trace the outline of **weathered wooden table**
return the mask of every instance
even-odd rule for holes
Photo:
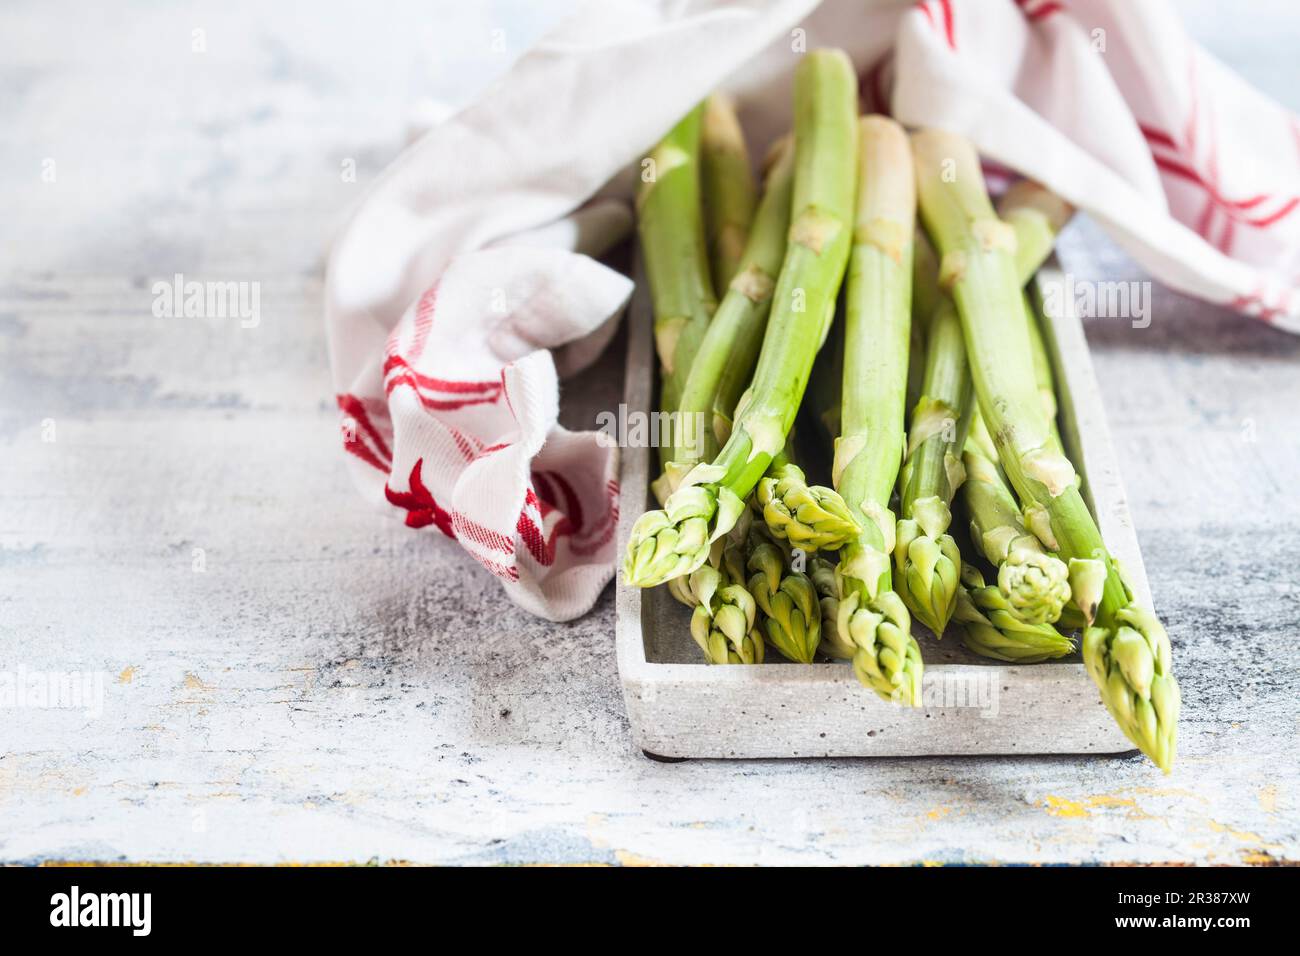
[[[413,531],[360,503],[343,469],[320,324],[320,257],[331,226],[400,145],[406,107],[428,89],[463,92],[493,69],[469,49],[491,44],[494,5],[434,17],[413,1],[378,23],[358,5],[339,4],[333,17],[235,4],[196,13],[145,5],[128,17],[87,4],[5,7],[0,18],[0,536],[0,672],[104,674],[102,713],[24,705],[0,712],[0,861],[93,860],[772,863],[1158,861],[1225,863],[1299,859],[1300,609],[1300,340],[1156,287],[1151,328],[1100,320],[1088,328],[1158,608],[1170,628],[1185,700],[1179,767],[1166,779],[1139,758],[943,759],[654,763],[630,747],[614,661],[611,591],[588,617],[567,626],[540,623],[501,600],[496,583],[437,533]],[[179,272],[190,278],[261,282],[261,322],[154,317],[152,283]],[[1208,14],[1192,20],[1199,34],[1295,105],[1284,29],[1260,32]],[[1078,277],[1141,277],[1096,230],[1081,222],[1063,240],[1063,261]],[[620,346],[566,391],[568,423],[581,427],[619,400]],[[537,31],[541,20],[508,19],[508,53]]]

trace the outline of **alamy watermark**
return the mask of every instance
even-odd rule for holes
[[[97,719],[102,716],[105,693],[106,674],[101,671],[34,671],[21,666],[15,671],[0,671],[0,709],[57,709],[82,710],[86,716]]]
[[[672,446],[677,435],[677,444],[685,450],[694,452],[697,459],[703,456],[706,431],[710,426],[708,416],[702,413],[648,412],[629,410],[626,403],[620,403],[616,411],[601,411],[596,415],[597,440],[603,447],[644,447],[655,448]]]
[[[953,672],[925,671],[922,680],[922,705],[929,710],[969,708],[978,709],[980,718],[995,718],[999,712],[999,695],[1002,676],[998,667],[986,667]]]
[[[128,927],[137,938],[151,934],[151,892],[81,892],[79,885],[72,885],[67,893],[54,893],[50,899],[51,910],[49,920],[52,927]]]
[[[177,272],[171,280],[157,280],[150,289],[154,297],[152,308],[153,316],[161,318],[238,318],[242,328],[251,329],[260,325],[260,281],[209,281],[187,280],[183,274]]]
[[[1060,280],[1047,280],[1042,283],[1043,310],[1051,318],[1063,317],[1070,309],[1080,318],[1109,318],[1130,319],[1133,328],[1144,329],[1151,325],[1152,283],[1145,281],[1119,281],[1077,280],[1073,274],[1066,272]]]

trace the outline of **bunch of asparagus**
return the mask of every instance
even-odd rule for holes
[[[1165,631],[1152,613],[1136,604],[1089,513],[1056,428],[1055,386],[1036,311],[1025,290],[1072,211],[1035,183],[1017,183],[993,210],[974,149],[960,137],[930,129],[909,135],[890,118],[857,115],[857,77],[843,52],[824,50],[806,54],[794,76],[794,131],[769,150],[762,191],[756,189],[743,136],[731,101],[717,94],[688,114],[654,149],[637,199],[640,237],[654,307],[662,408],[673,421],[654,490],[663,507],[640,516],[631,533],[622,577],[634,587],[665,585],[692,609],[691,633],[711,663],[762,663],[767,646],[793,662],[812,663],[819,655],[850,661],[859,680],[883,698],[919,707],[924,663],[911,629],[914,618],[939,636],[955,622],[969,651],[998,660],[1028,664],[1070,655],[1080,634],[1083,659],[1111,714],[1131,740],[1166,771],[1174,756],[1179,697]],[[794,442],[791,429],[802,406],[811,425],[800,434],[828,438],[832,488],[810,483],[795,447],[817,464],[817,442]]]

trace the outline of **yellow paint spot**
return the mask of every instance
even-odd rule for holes
[[[1194,799],[1203,803],[1208,803],[1208,799],[1203,795],[1189,790],[1178,788],[1165,788],[1135,787],[1130,788],[1130,792],[1143,795],[1166,797],[1181,797]]]
[[[1238,840],[1262,844],[1264,842],[1262,837],[1258,834],[1248,831],[1243,831],[1235,830],[1229,826],[1218,822],[1214,820],[1209,820],[1208,822],[1211,829],[1216,832],[1226,834]]]
[[[1261,808],[1264,812],[1271,813],[1276,813],[1277,795],[1277,789],[1275,785],[1267,785],[1261,789],[1258,795]]]
[[[951,807],[941,806],[929,811],[926,815],[927,818],[933,820],[939,820],[951,813]]]
[[[194,674],[187,672],[184,679],[184,687],[197,690],[209,690],[208,686],[203,682],[201,678]]]
[[[132,682],[136,672],[136,667],[129,665],[121,671],[117,678],[117,683],[122,684],[128,684]]]
[[[1079,818],[1089,816],[1089,811],[1083,803],[1052,795],[1046,795],[1046,811],[1051,815],[1068,818]]]
[[[619,865],[629,867],[656,867],[666,865],[658,861],[622,850],[615,850],[615,857]]]
[[[75,788],[71,791],[73,796],[84,796],[87,792],[87,788],[83,786]]]
[[[1107,794],[1087,796],[1078,801],[1052,795],[1046,797],[1046,811],[1055,816],[1070,818],[1090,817],[1093,810],[1111,808],[1127,808],[1130,812],[1126,815],[1131,819],[1147,819],[1151,817],[1141,810],[1134,799]]]
[[[1241,854],[1241,862],[1248,865],[1267,865],[1275,862],[1275,858],[1265,852],[1249,852]]]

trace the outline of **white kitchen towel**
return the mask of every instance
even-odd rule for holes
[[[1040,181],[1094,217],[1150,273],[1176,289],[1235,308],[1293,332],[1300,331],[1300,212],[1300,123],[1190,42],[1168,0],[874,0],[773,0],[766,2],[592,0],[541,41],[478,100],[416,141],[376,182],[334,243],[326,280],[326,322],[345,449],[362,493],[415,527],[435,526],[501,580],[509,597],[534,614],[563,621],[587,611],[613,572],[617,515],[616,454],[592,433],[572,433],[557,425],[559,376],[583,367],[600,352],[631,292],[628,279],[594,260],[630,228],[631,171],[663,132],[709,91],[724,86],[737,96],[754,156],[790,124],[789,77],[801,53],[823,44],[846,48],[859,70],[864,109],[889,113],[908,125],[944,127],[968,135],[991,164]]]

